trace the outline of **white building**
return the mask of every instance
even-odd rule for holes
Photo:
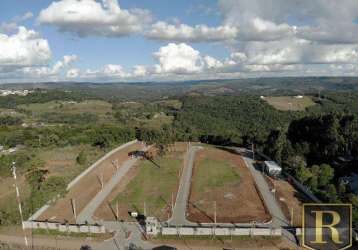
[[[273,176],[277,176],[281,174],[282,170],[282,169],[276,162],[272,161],[265,161],[264,164],[264,173],[265,171],[268,175]]]

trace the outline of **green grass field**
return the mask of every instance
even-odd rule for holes
[[[176,192],[177,185],[179,181],[178,171],[182,166],[182,162],[181,155],[177,155],[173,156],[166,156],[162,158],[158,157],[153,161],[161,167],[156,167],[153,163],[146,160],[141,162],[138,167],[139,168],[139,172],[135,178],[128,184],[124,192],[120,193],[113,201],[113,205],[118,201],[119,204],[127,204],[128,207],[132,209],[136,208],[139,212],[143,212],[143,202],[146,202],[147,212],[150,215],[159,217],[163,216],[163,209],[165,209],[167,204],[171,204],[171,199],[172,193]]]
[[[46,103],[37,103],[25,105],[19,105],[18,108],[24,109],[38,114],[43,113],[53,112],[58,113],[69,113],[73,114],[84,113],[93,113],[99,115],[107,113],[112,111],[112,105],[108,102],[97,100],[89,100],[79,103],[75,102],[57,101],[53,101]]]
[[[302,98],[298,98],[291,96],[276,96],[274,97],[266,97],[263,99],[269,103],[270,105],[279,110],[286,111],[290,111],[288,110],[295,111],[303,111],[307,108],[316,104],[315,103],[311,98],[312,97],[305,96]]]
[[[232,184],[237,182],[239,177],[239,170],[233,166],[230,162],[223,160],[215,160],[206,158],[200,162],[198,166],[196,166],[195,171],[195,179],[194,192],[198,192],[201,193],[210,188],[217,188]]]

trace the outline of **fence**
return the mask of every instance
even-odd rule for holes
[[[61,232],[74,233],[88,233],[99,234],[106,233],[105,227],[102,225],[79,225],[65,224],[48,222],[32,221],[25,221],[24,224],[24,228],[29,229],[37,229],[56,230]]]
[[[282,236],[282,229],[258,228],[235,228],[205,227],[164,227],[160,229],[160,234],[170,236],[170,235],[185,236],[209,236],[213,235],[220,236]]]

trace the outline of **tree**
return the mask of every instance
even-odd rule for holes
[[[334,176],[334,170],[330,165],[326,164],[322,164],[320,167],[320,172],[318,181],[319,186],[321,187],[325,186],[330,183]]]
[[[305,167],[304,165],[300,165],[296,171],[296,175],[299,180],[303,183],[306,183],[311,177],[312,179],[312,174],[309,168]]]
[[[84,151],[83,149],[78,155],[76,159],[76,162],[81,165],[82,165],[86,164],[87,160],[87,156],[85,152]]]
[[[337,202],[338,198],[337,196],[337,192],[335,186],[333,184],[329,184],[326,191],[325,195],[328,201],[331,202]]]

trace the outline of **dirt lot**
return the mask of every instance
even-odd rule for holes
[[[267,177],[268,182],[271,189],[274,188],[276,189],[276,197],[288,221],[291,221],[291,214],[293,211],[293,225],[296,227],[301,227],[302,223],[302,203],[310,202],[309,198],[303,194],[299,192],[288,182],[284,180],[277,180]]]
[[[156,166],[147,160],[142,160],[133,168],[129,172],[126,177],[112,192],[107,199],[99,208],[95,213],[95,217],[104,220],[116,220],[117,200],[118,204],[119,219],[126,221],[134,221],[127,212],[135,210],[144,214],[144,201],[146,204],[146,212],[148,216],[155,216],[163,221],[167,220],[170,215],[170,206],[172,193],[175,201],[178,188],[180,176],[179,175],[183,166],[183,158],[187,148],[186,143],[176,143],[170,147],[169,151],[164,157],[154,156],[154,162],[159,166]]]
[[[251,174],[249,170],[240,156],[221,149],[211,148],[205,148],[198,153],[194,164],[194,170],[188,208],[188,220],[195,222],[210,223],[214,221],[214,201],[216,202],[217,222],[228,223],[245,223],[253,221],[260,222],[265,222],[270,220],[270,216],[259,194]]]
[[[78,215],[89,201],[99,192],[101,188],[101,184],[100,180],[103,173],[103,180],[105,184],[112,176],[116,170],[112,163],[113,160],[118,160],[119,164],[125,160],[129,159],[128,152],[140,149],[143,147],[139,142],[117,152],[109,157],[89,173],[85,176],[74,186],[71,189],[64,198],[57,200],[54,205],[47,210],[40,216],[39,220],[46,220],[60,222],[69,221],[67,222],[71,223],[75,222],[74,216],[72,210],[71,199],[75,199],[76,209]]]

